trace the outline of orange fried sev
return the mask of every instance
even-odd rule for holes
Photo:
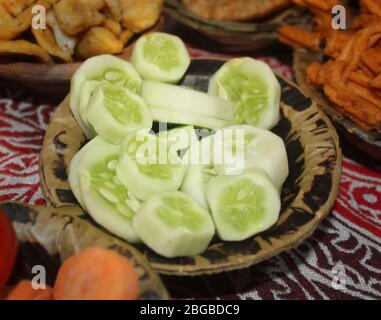
[[[365,51],[361,54],[361,61],[370,69],[375,73],[373,74],[377,74],[381,73],[381,47],[376,47],[378,48],[371,48]]]
[[[379,75],[370,81],[370,85],[375,88],[380,89],[381,89],[381,72]]]
[[[318,32],[314,32],[305,30],[297,26],[284,26],[278,29],[279,37],[281,42],[287,44],[291,44],[295,48],[299,48],[304,47],[309,49],[313,51],[318,51],[320,46],[321,40],[321,34]]]
[[[362,4],[367,10],[367,11],[372,13],[372,14],[377,16],[381,18],[381,2],[378,0],[362,0]]]

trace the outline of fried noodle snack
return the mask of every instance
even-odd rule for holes
[[[307,79],[311,84],[320,88],[339,111],[361,127],[366,131],[376,131],[381,132],[381,0],[360,0],[361,14],[353,19],[351,27],[345,31],[334,30],[331,26],[331,19],[322,18],[330,16],[332,6],[336,4],[347,5],[345,1],[326,0],[322,1],[312,0],[296,0],[295,3],[309,7],[314,15],[314,31],[309,31],[297,26],[283,26],[278,31],[280,41],[294,48],[303,48],[317,52],[323,52],[326,57],[326,61],[322,63],[313,63],[306,70]]]

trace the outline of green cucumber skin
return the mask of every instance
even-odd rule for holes
[[[109,143],[100,137],[98,136],[91,140],[75,154],[70,163],[68,180],[72,191],[76,199],[82,207],[86,210],[82,197],[80,190],[79,182],[78,177],[78,167],[81,160],[85,153],[89,150],[93,148],[98,146],[109,145]]]
[[[224,241],[242,241],[268,229],[278,221],[280,212],[281,202],[279,193],[277,188],[273,183],[271,179],[263,170],[257,169],[250,169],[240,176],[218,176],[210,180],[207,186],[206,191],[208,201],[219,238]],[[251,179],[254,184],[263,188],[265,197],[264,201],[265,211],[261,223],[249,225],[246,231],[240,231],[236,230],[231,226],[226,224],[220,216],[219,208],[220,206],[219,201],[222,193],[228,187],[245,178]],[[237,205],[239,205],[240,201],[236,201]]]
[[[133,220],[133,225],[136,231],[144,243],[158,254],[168,258],[173,258],[187,256],[191,256],[199,254],[206,250],[215,233],[215,228],[212,220],[208,212],[204,209],[196,204],[191,198],[180,192],[176,191],[155,196],[145,203],[136,213]],[[199,229],[191,231],[182,227],[171,229],[155,214],[155,210],[161,205],[161,198],[168,196],[172,196],[179,197],[180,201],[185,201],[193,206],[191,207],[198,212],[198,219],[202,219]]]
[[[117,209],[104,200],[94,189],[89,179],[88,167],[100,160],[100,157],[105,157],[109,155],[115,155],[116,160],[118,158],[120,151],[120,147],[115,145],[107,144],[109,145],[95,147],[87,151],[82,158],[79,164],[78,173],[81,194],[87,211],[92,218],[100,225],[113,234],[131,243],[140,243],[141,241],[132,226],[132,219],[125,217],[117,211]]]
[[[140,115],[142,116],[143,120],[141,124],[130,122],[132,123],[125,124],[118,122],[106,108],[103,103],[104,96],[103,98],[102,88],[105,88],[110,85],[101,84],[96,90],[88,106],[87,115],[88,120],[98,135],[113,144],[121,144],[125,137],[129,134],[139,129],[150,128],[152,127],[153,121],[151,113],[142,98],[125,88],[118,88],[126,93],[124,94],[138,103]]]
[[[276,126],[280,119],[280,108],[281,88],[279,82],[268,65],[261,61],[245,57],[243,58],[238,58],[232,59],[225,63],[211,78],[209,84],[208,93],[212,95],[220,97],[224,99],[229,99],[228,94],[224,87],[221,83],[219,78],[224,72],[230,68],[244,69],[244,71],[248,76],[254,73],[267,83],[269,100],[266,109],[256,113],[260,118],[255,122],[234,122],[237,124],[249,124],[260,128],[269,130]]]
[[[135,195],[140,201],[146,201],[153,196],[160,193],[178,190],[180,187],[188,166],[180,164],[182,159],[178,158],[179,164],[171,167],[171,171],[172,176],[169,180],[156,177],[148,176],[140,171],[136,161],[129,156],[127,150],[131,142],[136,136],[134,133],[128,136],[127,136],[122,145],[118,164],[116,170],[117,175],[123,185]],[[152,139],[156,139],[156,137],[152,135]],[[168,146],[164,145],[163,148]],[[176,154],[175,157],[179,157]]]
[[[167,109],[176,112],[187,113],[232,122],[234,119],[234,105],[230,101],[188,88],[152,81],[144,80],[142,87],[142,97],[150,108],[159,109]]]
[[[175,84],[183,77],[189,67],[191,60],[188,52],[184,44],[180,38],[176,36],[162,33],[151,33],[151,34],[140,37],[135,44],[133,48],[130,61],[139,73],[143,79],[152,80]],[[147,37],[153,37],[156,35],[160,35],[165,37],[169,39],[176,45],[178,52],[178,56],[180,63],[176,68],[169,71],[161,70],[160,67],[155,64],[148,61],[144,58],[144,48],[147,41]]]
[[[88,139],[92,139],[94,137],[92,131],[83,122],[79,113],[79,92],[81,84],[85,81],[92,80],[99,80],[99,78],[103,76],[104,72],[110,69],[117,69],[123,73],[137,85],[137,93],[140,93],[142,81],[139,75],[130,63],[122,59],[109,55],[101,55],[86,60],[79,68],[71,79],[70,86],[70,108],[75,119],[83,132]]]

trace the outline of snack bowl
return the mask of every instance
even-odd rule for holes
[[[45,267],[46,284],[53,287],[60,265],[68,258],[77,254],[82,250],[89,247],[96,247],[113,250],[126,257],[131,261],[139,276],[140,292],[140,300],[154,300],[169,299],[169,295],[162,281],[143,256],[135,248],[120,240],[99,230],[90,223],[76,216],[83,214],[79,207],[57,208],[27,205],[13,202],[0,203],[0,209],[11,220],[19,242],[17,261],[10,282],[15,283],[21,280],[33,277],[33,266],[41,266]]]
[[[256,236],[240,242],[226,242],[215,238],[205,252],[196,256],[170,259],[159,256],[144,245],[134,245],[147,259],[158,273],[169,275],[191,276],[217,273],[245,268],[278,254],[283,251],[297,246],[310,235],[329,212],[335,201],[340,180],[341,168],[341,152],[337,135],[329,119],[318,108],[315,103],[305,96],[297,86],[279,77],[282,90],[281,106],[282,112],[280,123],[272,130],[284,140],[287,150],[290,172],[282,192],[282,205],[280,219],[272,228]],[[42,186],[47,200],[52,206],[78,212],[78,218],[88,221],[93,220],[80,209],[70,189],[68,179],[68,169],[72,158],[87,141],[74,119],[70,111],[67,97],[55,111],[45,137],[40,159],[40,173]],[[194,59],[181,84],[202,91],[206,91],[210,78],[223,64],[224,60]],[[94,223],[103,233],[108,232]]]
[[[164,8],[165,13],[183,26],[192,31],[190,35],[196,31],[199,38],[204,38],[206,42],[210,45],[210,40],[219,51],[232,52],[238,52],[256,50],[264,48],[277,42],[277,28],[285,24],[292,24],[307,21],[307,17],[304,15],[305,11],[303,9],[293,6],[286,8],[282,11],[276,13],[265,20],[243,22],[227,21],[221,21],[206,19],[198,16],[186,9],[180,0],[166,0]]]
[[[322,63],[323,57],[322,55],[318,53],[313,53],[309,51],[300,49],[294,51],[293,67],[297,83],[306,95],[310,97],[316,104],[319,108],[329,115],[338,130],[349,143],[366,154],[377,160],[381,160],[381,134],[375,131],[367,132],[349,118],[335,108],[333,103],[327,98],[322,90],[310,84],[307,80],[305,70],[311,63],[316,62]]]

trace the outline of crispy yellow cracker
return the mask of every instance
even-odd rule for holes
[[[163,4],[163,0],[120,0],[122,5],[123,11],[123,26],[134,33],[139,33],[144,31],[152,27],[159,20],[161,13]]]
[[[134,34],[129,30],[125,30],[120,34],[119,38],[120,40],[123,44],[123,46],[126,46],[133,36]]]
[[[117,36],[119,36],[122,32],[122,28],[119,22],[115,20],[111,19],[106,19],[102,24],[101,26],[111,31],[112,32]]]
[[[84,36],[78,44],[76,48],[76,53],[79,58],[84,59],[94,56],[98,55],[107,54],[114,54],[121,53],[123,49],[123,44],[112,32],[105,28],[101,27],[92,27]]]
[[[46,51],[37,45],[33,43],[23,40],[15,40],[11,41],[0,41],[0,54],[15,54],[33,56],[45,63],[53,63],[52,59]]]
[[[33,35],[34,35],[36,39],[38,44],[47,52],[51,55],[59,58],[66,62],[72,62],[73,60],[71,55],[69,51],[64,50],[63,48],[59,47],[54,36],[54,34],[50,28],[45,28],[47,29],[32,29]]]
[[[5,0],[7,1],[3,1],[3,5],[6,10],[12,15],[15,17],[19,15],[26,9],[32,7],[30,6],[34,4],[38,1],[36,0]]]
[[[0,40],[9,40],[13,39],[23,32],[27,30],[31,25],[32,17],[32,13],[31,8],[29,8],[24,10],[21,14],[16,17],[9,19],[5,19],[0,21]]]
[[[79,33],[88,29],[89,27],[101,24],[105,20],[105,15],[99,11],[105,6],[104,0],[61,0],[54,5],[54,9],[55,15],[57,19],[62,30],[66,33],[70,35],[75,35]]]

